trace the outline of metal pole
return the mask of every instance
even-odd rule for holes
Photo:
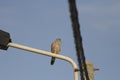
[[[25,46],[18,44],[12,43],[8,43],[8,46],[20,49],[27,51],[32,52],[39,54],[41,54],[47,56],[51,56],[52,58],[52,56],[66,61],[70,63],[71,63],[72,66],[74,71],[74,80],[78,80],[78,70],[79,72],[77,65],[76,64],[71,58],[61,55],[51,54],[53,53],[49,52],[37,49]]]

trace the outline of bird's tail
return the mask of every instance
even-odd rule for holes
[[[55,57],[52,57],[51,61],[51,65],[53,65],[55,61]]]

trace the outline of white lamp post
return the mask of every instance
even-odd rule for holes
[[[61,55],[51,54],[53,53],[49,52],[37,49],[25,46],[18,44],[17,44],[10,42],[10,44],[9,42],[7,46],[16,48],[24,50],[31,52],[38,53],[36,54],[41,54],[47,56],[51,56],[52,58],[52,56],[66,61],[70,63],[71,63],[72,66],[74,71],[74,80],[78,80],[78,70],[79,72],[77,65],[76,64],[71,58]]]

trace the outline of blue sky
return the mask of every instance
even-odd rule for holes
[[[76,62],[77,62],[74,44],[74,42],[70,20],[67,0],[0,0],[0,29],[7,31],[11,34],[11,36],[13,43],[16,43],[21,44],[39,49],[47,51],[50,51],[51,42],[57,38],[61,38],[62,40],[61,50],[61,54],[67,56],[71,58]],[[87,0],[81,1],[83,0],[77,0],[77,7],[79,12],[79,16],[81,28],[82,35],[83,39],[83,43],[86,59],[94,64],[95,67],[100,68],[100,71],[96,72],[95,73],[95,80],[110,80],[119,79],[120,66],[119,62],[120,60],[120,34],[120,9],[119,11],[120,5],[120,1],[118,0]],[[73,73],[72,68],[70,64],[61,60],[57,59],[54,65],[52,67],[50,64],[50,60],[51,58],[25,51],[9,47],[10,48],[6,51],[0,50],[0,80],[38,80],[42,79],[47,80],[63,80],[61,79],[68,80],[73,80]]]

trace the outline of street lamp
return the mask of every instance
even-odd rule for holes
[[[45,51],[37,49],[22,45],[13,43],[12,42],[10,38],[10,34],[9,33],[2,30],[0,30],[0,49],[5,50],[7,50],[9,46],[10,47],[11,47],[24,50],[27,51],[39,54],[47,56],[49,56],[61,59],[68,62],[72,65],[74,73],[74,80],[78,80],[78,72],[79,70],[76,64],[71,58],[61,55],[53,54],[50,52]]]

